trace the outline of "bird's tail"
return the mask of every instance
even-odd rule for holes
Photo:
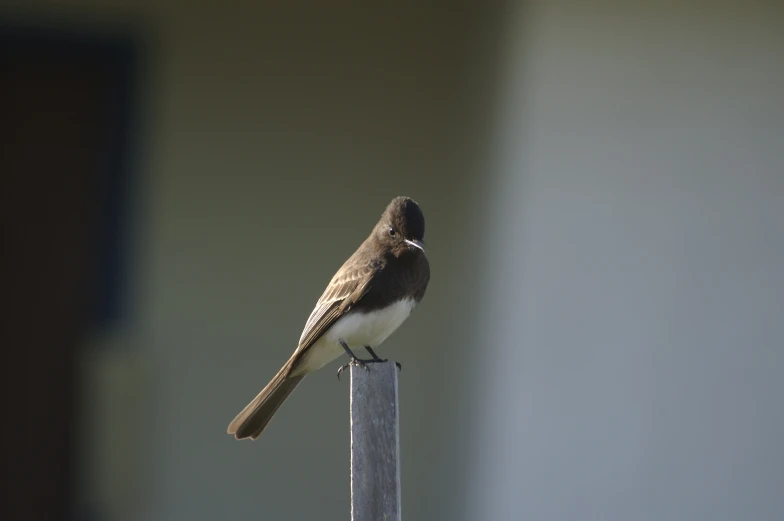
[[[230,424],[227,430],[228,434],[233,434],[236,439],[242,439],[249,438],[254,440],[258,438],[277,410],[294,390],[304,377],[304,375],[290,377],[290,364],[287,363],[275,376],[269,383],[234,419]]]

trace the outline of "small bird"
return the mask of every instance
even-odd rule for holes
[[[398,328],[424,296],[430,277],[430,269],[423,245],[424,229],[424,216],[418,204],[408,197],[397,197],[391,201],[368,237],[334,275],[309,317],[293,354],[267,385],[231,422],[226,431],[237,439],[257,439],[278,409],[306,375],[321,368],[345,352],[350,358],[350,364],[360,365],[386,361],[379,358],[373,350]],[[364,360],[358,358],[352,350],[363,346],[372,358]],[[346,368],[347,363],[338,372]]]

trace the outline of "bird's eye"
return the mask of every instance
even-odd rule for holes
[[[395,236],[396,234],[396,230],[395,232],[394,228],[390,227],[389,230],[389,235],[391,236]]]

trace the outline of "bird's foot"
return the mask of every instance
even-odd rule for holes
[[[386,359],[382,359],[376,355],[376,354],[370,346],[365,346],[365,348],[372,357],[371,359],[360,359],[354,355],[354,354],[345,342],[341,340],[340,343],[350,358],[350,361],[339,368],[337,372],[337,378],[339,379],[342,372],[352,366],[360,366],[367,370],[367,364],[374,363],[382,363],[389,361]],[[402,369],[402,365],[398,362],[394,362],[400,372]]]
[[[340,376],[343,371],[347,369],[351,366],[357,366],[362,367],[367,371],[367,364],[371,363],[375,363],[378,361],[373,359],[367,360],[360,359],[356,357],[352,357],[352,359],[347,363],[343,365],[338,369],[337,373],[337,377],[340,381]]]
[[[386,359],[382,359],[376,355],[376,354],[373,349],[369,346],[365,346],[365,348],[372,357],[372,361],[376,363],[388,362],[390,360]],[[395,362],[396,365],[399,371],[402,371],[402,366],[399,362]]]

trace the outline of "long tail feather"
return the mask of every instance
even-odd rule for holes
[[[294,390],[304,377],[304,375],[291,377],[286,377],[289,373],[289,364],[286,364],[270,382],[234,419],[230,424],[227,430],[228,434],[233,434],[237,440],[249,438],[254,440],[258,438],[277,410]]]

